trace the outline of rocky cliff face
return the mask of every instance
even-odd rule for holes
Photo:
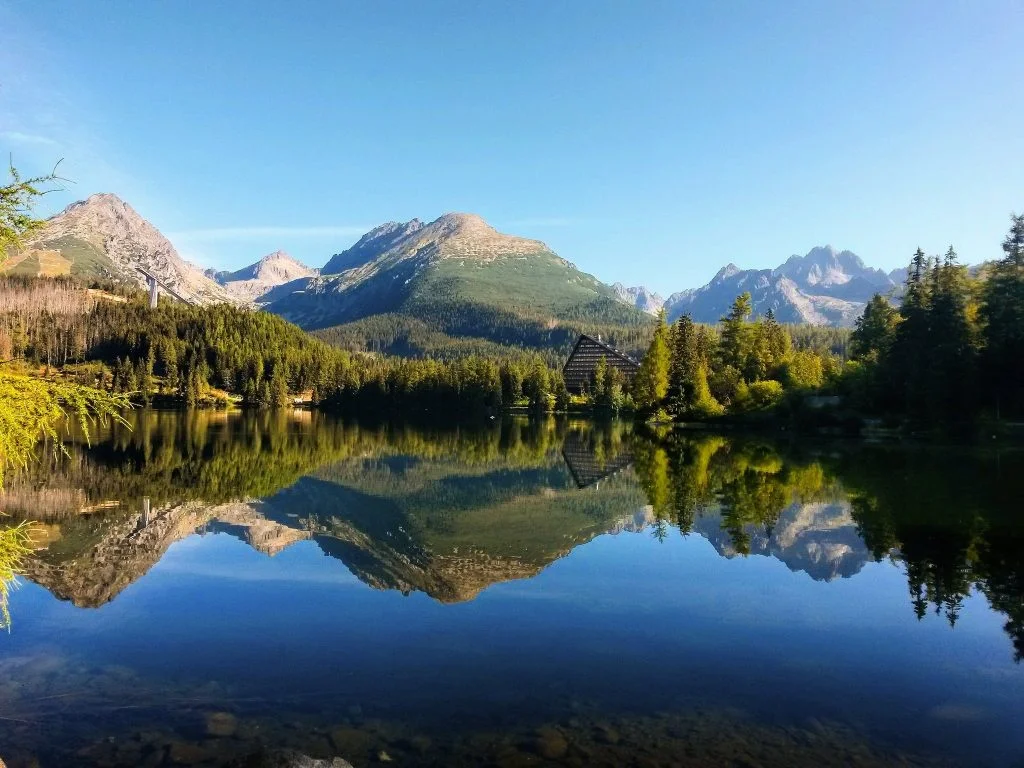
[[[279,250],[265,256],[255,263],[237,271],[231,272],[216,272],[209,270],[205,273],[217,282],[239,301],[261,304],[272,298],[275,290],[283,286],[290,286],[290,290],[300,290],[310,278],[315,277],[318,273],[295,259],[285,252]]]
[[[714,323],[727,313],[736,296],[744,292],[750,292],[755,316],[763,316],[770,309],[781,322],[844,326],[851,326],[862,313],[867,301],[876,293],[896,295],[900,289],[892,275],[866,266],[859,256],[849,251],[837,251],[829,245],[812,249],[806,256],[793,256],[776,269],[742,270],[732,263],[723,267],[708,284],[700,288],[672,294],[665,303],[670,321],[688,312],[696,322]]]
[[[40,274],[70,274],[119,280],[144,287],[145,279],[137,269],[141,267],[153,273],[180,295],[198,303],[235,302],[235,298],[196,267],[181,258],[171,243],[154,227],[125,202],[113,194],[95,194],[85,200],[71,204],[64,211],[48,220],[43,228],[27,242],[25,252],[17,257],[9,267],[16,270],[20,264],[37,263],[41,265]]]
[[[363,235],[357,243],[345,251],[333,255],[320,272],[325,275],[339,274],[353,268],[361,266],[377,258],[411,235],[423,228],[423,223],[417,218],[405,223],[387,222],[378,226]]]
[[[648,314],[657,315],[665,303],[665,299],[657,293],[652,292],[644,286],[627,287],[622,282],[617,282],[611,286],[622,302],[631,305]]]

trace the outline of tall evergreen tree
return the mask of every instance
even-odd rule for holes
[[[981,314],[984,324],[984,361],[987,377],[992,387],[996,408],[1000,413],[1017,417],[1024,415],[1024,214],[1012,216],[1010,230],[1002,245],[1004,257],[993,265],[983,292]]]
[[[694,402],[694,386],[696,373],[700,362],[697,330],[689,314],[683,314],[672,327],[668,393],[667,398],[670,413],[678,418],[688,413]]]
[[[721,318],[721,336],[719,344],[719,354],[722,366],[730,366],[739,371],[744,371],[749,346],[750,328],[747,321],[752,311],[752,300],[749,292],[745,292],[735,299],[728,315]]]
[[[858,318],[850,339],[852,357],[857,360],[877,362],[889,349],[893,341],[896,326],[899,321],[899,313],[886,298],[876,293],[868,302],[862,315]]]
[[[896,393],[901,401],[896,405],[914,419],[922,419],[927,412],[928,380],[928,345],[930,337],[930,303],[931,299],[929,287],[930,261],[919,247],[910,262],[904,297],[900,310],[901,321],[897,327],[892,348],[893,353],[889,370],[900,391]]]
[[[931,300],[929,308],[929,404],[933,411],[932,422],[964,421],[969,417],[976,401],[974,386],[974,371],[975,349],[971,324],[968,315],[969,288],[966,269],[959,264],[955,250],[951,245],[941,261],[935,260]]]
[[[660,408],[668,392],[670,360],[669,335],[665,311],[663,308],[659,313],[657,326],[653,338],[646,354],[634,379],[634,395],[637,407],[646,412],[652,412]]]

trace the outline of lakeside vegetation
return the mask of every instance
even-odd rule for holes
[[[633,386],[634,403],[642,417],[657,421],[715,420],[742,415],[805,418],[808,395],[833,395],[840,400],[831,406],[858,424],[866,417],[876,417],[917,430],[965,431],[982,421],[1024,418],[1024,217],[1013,215],[1000,260],[986,265],[973,278],[951,246],[943,257],[928,257],[919,248],[909,266],[905,293],[898,307],[879,294],[870,301],[849,338],[849,361],[819,343],[793,344],[795,333],[777,323],[770,312],[751,323],[750,294],[741,294],[716,329],[698,325],[685,315],[669,327],[662,316]],[[609,403],[613,410],[630,405],[626,391],[617,388]],[[594,392],[605,393],[616,382],[596,380]],[[815,418],[827,422],[827,408]]]

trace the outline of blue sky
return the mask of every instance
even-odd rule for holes
[[[172,238],[183,255],[207,266],[238,267],[280,247],[317,267],[376,223],[462,210],[479,213],[501,230],[545,240],[559,253],[604,280],[646,284],[664,293],[702,284],[729,260],[743,267],[770,267],[824,242],[856,251],[872,265],[891,268],[904,264],[917,246],[940,253],[952,242],[970,263],[996,257],[1012,211],[1024,209],[1024,4],[1019,1],[940,2],[627,2],[573,1],[137,3],[126,0],[0,0],[0,149],[26,171],[43,171],[57,159],[74,186],[45,200],[46,214],[96,191],[115,191]]]

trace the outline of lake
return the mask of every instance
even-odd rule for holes
[[[1021,765],[1024,747],[1024,452],[699,434],[641,435],[630,424],[512,419],[463,428],[343,421],[317,413],[140,412],[85,439],[73,435],[62,454],[47,446],[29,469],[9,478],[0,502],[4,526],[32,520],[35,546],[9,599],[10,628],[0,636],[0,755],[11,766],[224,765],[264,746],[296,748],[314,757],[342,756],[354,765],[520,766]]]

